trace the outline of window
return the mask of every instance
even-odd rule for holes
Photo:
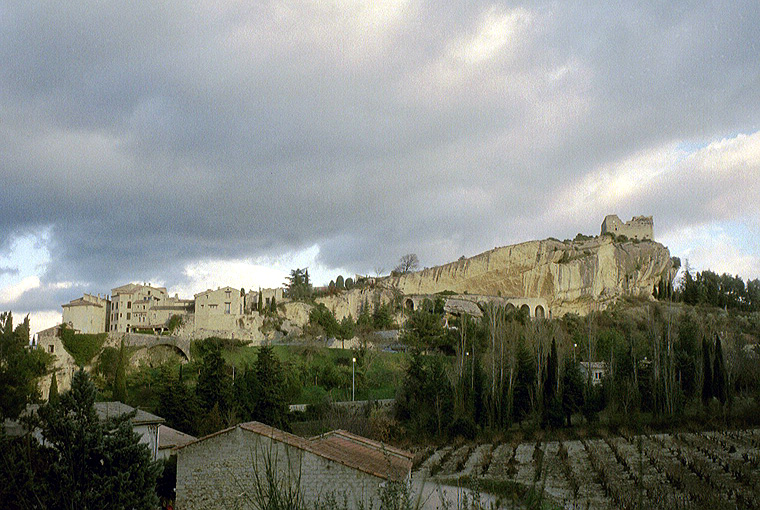
[[[224,293],[226,293],[226,297],[229,299],[231,296],[231,292],[232,291],[228,290]]]
[[[49,351],[50,353],[54,353],[54,348],[55,348],[54,344],[50,344],[52,345],[49,345]]]
[[[209,307],[209,309],[215,309],[217,308],[217,304],[210,304]]]
[[[127,313],[126,319],[129,320],[130,320],[131,314],[129,313]]]
[[[128,301],[127,304],[127,309],[131,309],[131,301]]]
[[[230,302],[226,302],[225,305],[225,309],[224,313],[226,314],[230,314],[231,310],[231,304]]]

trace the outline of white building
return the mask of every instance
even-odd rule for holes
[[[129,332],[144,327],[149,328],[148,311],[155,306],[163,305],[168,297],[166,288],[132,283],[112,289],[110,321],[110,332]]]
[[[227,286],[213,290],[209,289],[195,295],[195,331],[201,330],[211,332],[232,332],[239,328],[238,321],[243,314],[244,297],[239,289]]]
[[[94,334],[108,332],[110,315],[110,301],[107,296],[103,297],[85,293],[82,298],[75,299],[66,304],[62,304],[63,312],[63,322],[82,333],[90,333]]]
[[[581,373],[586,381],[590,376],[592,384],[596,385],[601,384],[603,378],[607,372],[607,364],[604,362],[579,362]]]

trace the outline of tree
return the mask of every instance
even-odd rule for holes
[[[224,415],[231,410],[233,401],[232,396],[232,382],[231,377],[227,372],[227,367],[221,353],[221,347],[218,341],[212,341],[209,346],[209,350],[203,358],[196,388],[196,394],[200,400],[201,407],[208,413],[217,405],[220,412]]]
[[[261,314],[263,311],[263,297],[260,287],[259,289],[258,298],[258,302],[257,311]]]
[[[277,314],[277,310],[276,299],[274,295],[273,295],[270,301],[270,311],[271,313],[276,315]]]
[[[577,362],[567,360],[564,366],[562,381],[562,409],[565,416],[567,427],[571,426],[571,415],[578,412],[582,409],[584,395],[583,391],[584,381]]]
[[[285,285],[288,297],[289,297],[293,300],[300,300],[309,299],[311,296],[312,288],[307,268],[302,269],[298,268],[291,270],[290,274],[286,279]]]
[[[350,277],[345,279],[345,283],[344,283],[346,291],[347,290],[351,290],[354,286],[354,280]]]
[[[48,402],[51,404],[56,404],[59,400],[57,380],[56,376],[56,372],[54,371],[51,377],[51,382],[48,395]]]
[[[282,367],[271,346],[265,345],[260,348],[254,368],[257,383],[256,404],[256,414],[254,419],[284,430],[289,430],[287,403],[285,399],[285,389],[286,381]]]
[[[400,258],[399,263],[393,271],[403,274],[415,271],[419,266],[419,260],[416,254],[410,253],[405,255]]]
[[[345,283],[344,279],[342,275],[338,275],[338,276],[335,281],[335,288],[338,290],[345,290]]]
[[[704,405],[707,405],[713,396],[713,384],[712,369],[710,359],[709,345],[706,339],[703,339],[702,345],[703,365],[702,364],[703,372],[702,401]]]
[[[43,494],[48,508],[129,508],[154,509],[159,503],[154,489],[161,469],[160,463],[151,461],[151,455],[147,445],[140,443],[138,434],[134,432],[131,423],[134,413],[100,420],[95,409],[96,390],[87,373],[81,369],[73,376],[71,390],[64,393],[57,404],[45,404],[39,410],[42,434],[46,444],[54,454],[48,475],[51,486],[57,489]]]
[[[721,405],[725,404],[727,397],[725,368],[720,337],[716,334],[713,374],[712,372],[713,394],[719,401]]]
[[[46,373],[47,367],[51,361],[51,356],[41,350],[28,348],[29,344],[29,320],[28,315],[20,326],[13,329],[13,315],[9,312],[5,312],[0,315],[0,420],[7,418],[15,419],[26,408],[27,404],[38,401],[40,397],[37,385],[37,379]]]

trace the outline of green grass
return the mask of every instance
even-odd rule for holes
[[[352,369],[352,359],[356,356],[356,400],[374,400],[394,398],[398,385],[403,378],[407,357],[404,353],[368,352],[364,355],[348,349],[329,349],[322,347],[273,345],[274,353],[283,364],[289,377],[297,379],[292,382],[301,388],[300,394],[291,404],[308,404],[317,403],[315,394],[323,395],[327,391],[333,401],[342,401],[351,400]],[[241,371],[255,364],[260,347],[236,345],[223,347],[223,356],[226,363]]]

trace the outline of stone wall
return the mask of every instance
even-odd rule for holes
[[[56,374],[56,380],[59,393],[70,389],[73,375],[78,369],[73,357],[66,351],[61,340],[58,336],[58,327],[54,327],[40,332],[37,336],[37,348],[44,350],[54,356],[54,362],[53,369]],[[39,387],[42,398],[46,400],[49,394],[49,390],[52,378],[52,372],[40,378]]]
[[[654,240],[653,227],[653,218],[650,216],[634,216],[630,221],[623,223],[617,215],[608,215],[604,220],[601,227],[601,235],[609,233],[617,236],[622,235],[630,239],[645,240],[643,239]]]
[[[343,494],[348,494],[349,508],[358,508],[363,500],[365,509],[369,500],[375,498],[382,479],[345,466],[311,453],[240,428],[235,428],[189,445],[178,450],[176,501],[178,510],[191,510],[247,507],[256,496],[256,472],[261,483],[266,481],[266,464],[270,464],[278,482],[284,487],[294,487],[299,483],[301,492],[308,505],[333,493],[342,501]]]

